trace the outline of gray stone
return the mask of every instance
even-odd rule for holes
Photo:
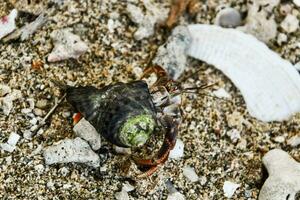
[[[282,150],[278,149],[273,149],[266,154],[263,158],[263,163],[267,169],[269,176],[262,187],[259,196],[259,200],[296,200],[296,196],[300,194],[300,164],[292,158],[289,154]]]
[[[76,134],[79,137],[85,140],[89,143],[93,150],[97,150],[100,149],[101,145],[101,137],[99,133],[96,130],[88,121],[83,118],[74,126],[73,130]]]
[[[228,7],[229,8],[225,8],[218,12],[218,13],[215,20],[215,24],[221,26],[221,27],[230,28],[234,28],[241,25],[242,21],[240,13],[236,9]]]
[[[175,80],[181,75],[184,70],[186,66],[187,60],[187,53],[186,53],[192,41],[190,34],[186,26],[178,26],[177,27],[173,29],[171,36],[170,36],[165,44],[159,47],[156,56],[153,61],[153,63],[158,65],[164,68],[173,79]]]

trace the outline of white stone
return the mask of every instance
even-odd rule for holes
[[[87,142],[78,137],[74,139],[66,139],[59,142],[58,144],[51,146],[45,148],[43,154],[45,161],[46,164],[49,165],[59,163],[71,163],[69,162],[83,163],[85,164],[96,168],[100,166],[100,159],[98,155],[92,150]]]
[[[230,138],[233,143],[235,143],[240,139],[241,139],[240,133],[241,132],[236,129],[232,129],[228,131],[227,134]]]
[[[278,143],[284,143],[285,139],[285,137],[283,136],[278,136],[274,138],[274,141]]]
[[[232,28],[236,27],[241,25],[242,21],[240,13],[236,9],[228,7],[227,7],[218,12],[215,20],[215,24],[221,26],[221,27]]]
[[[0,84],[0,97],[2,97],[6,95],[7,94],[11,93],[11,91],[10,87],[6,85]]]
[[[183,174],[189,181],[193,182],[197,182],[199,179],[199,178],[194,169],[195,168],[193,168],[189,166],[185,166],[183,169]]]
[[[299,21],[296,16],[292,15],[293,14],[288,14],[285,18],[281,23],[280,25],[287,33],[291,33],[297,31],[297,30],[299,27]]]
[[[172,193],[171,193],[167,196],[167,200],[185,200],[185,196],[179,192],[177,191]]]
[[[80,39],[79,36],[75,35],[76,34],[71,33],[69,29],[63,29],[61,30],[57,30],[53,31],[50,35],[54,42],[54,48],[50,54],[49,53],[48,60],[50,62],[55,62],[65,60],[71,58],[77,59],[88,50],[88,48],[87,44]]]
[[[20,138],[20,135],[16,134],[18,133],[12,132],[9,137],[7,143],[8,144],[14,146],[16,145]]]
[[[8,16],[5,16],[0,19],[0,40],[5,36],[9,34],[15,30],[16,28],[15,20],[17,16],[18,12],[16,9],[13,9]]]
[[[83,118],[74,126],[73,130],[76,134],[79,137],[87,141],[91,146],[93,150],[97,150],[100,149],[101,145],[101,137],[99,133],[96,130],[88,121]]]
[[[126,182],[124,183],[123,184],[122,190],[125,190],[126,192],[130,192],[134,190],[136,188],[127,182]]]
[[[121,191],[116,193],[115,196],[116,199],[119,200],[129,200],[129,196],[127,192],[126,191],[122,189]]]
[[[173,149],[170,151],[169,158],[174,159],[178,159],[184,156],[184,142],[183,144],[182,140],[178,139],[177,138],[176,143]]]
[[[293,0],[293,3],[298,7],[300,7],[300,0]]]
[[[17,90],[13,90],[12,92],[8,94],[4,97],[1,99],[0,99],[1,101],[2,99],[1,104],[3,112],[5,115],[9,115],[11,111],[13,108],[13,101],[18,99],[22,97],[21,91]]]
[[[39,164],[35,166],[34,165],[34,169],[40,174],[42,174],[44,170],[44,165],[40,164]]]
[[[156,55],[152,62],[164,68],[168,73],[174,80],[178,79],[179,77],[183,72],[187,64],[187,54],[186,54],[192,40],[188,30],[186,26],[177,26],[177,27],[173,29],[171,36],[168,38],[167,42],[158,48]]]
[[[285,42],[287,42],[288,37],[287,36],[287,35],[283,33],[279,33],[277,37],[277,43],[280,45]]]
[[[227,98],[227,99],[231,98],[231,96],[224,88],[220,88],[214,91],[213,92],[214,95],[219,98]]]
[[[298,135],[291,137],[287,142],[287,144],[293,147],[298,147],[296,146],[300,145],[300,135],[296,136]]]
[[[278,5],[279,1],[269,2],[265,2],[265,4],[262,0],[258,0],[248,4],[248,14],[246,19],[246,23],[243,27],[238,27],[238,29],[243,31],[244,32],[251,34],[261,41],[266,42],[270,41],[270,40],[275,38],[277,34],[277,23],[276,23],[274,15],[272,15],[272,11],[273,7]]]
[[[225,197],[230,198],[231,198],[236,190],[236,189],[240,187],[240,184],[237,184],[229,181],[225,181],[223,186],[223,190]]]
[[[212,25],[197,24],[188,26],[193,40],[187,54],[193,57],[212,65],[223,72],[227,76],[229,77],[234,84],[241,92],[250,115],[264,122],[286,120],[296,113],[300,111],[300,77],[298,72],[292,64],[282,58],[275,52],[271,50],[263,43],[259,41],[254,37],[234,29],[227,29]]]
[[[268,172],[269,176],[262,187],[259,194],[259,200],[292,200],[296,199],[296,195],[299,195],[300,187],[300,164],[296,161],[287,153],[282,150],[278,149],[273,149],[266,154],[263,158],[263,162]]]

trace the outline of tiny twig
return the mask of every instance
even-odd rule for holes
[[[41,120],[36,128],[33,132],[32,137],[36,135],[40,128],[44,126],[46,123],[46,122],[51,115],[52,115],[55,110],[64,99],[66,96],[66,92],[55,104],[50,110],[45,117]]]

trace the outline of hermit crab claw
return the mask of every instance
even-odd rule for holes
[[[151,175],[157,170],[159,165],[163,164],[168,158],[170,152],[174,147],[176,142],[176,138],[178,131],[179,122],[167,115],[162,118],[161,122],[165,130],[165,136],[163,144],[155,158],[149,159],[139,159],[133,158],[136,164],[143,167],[147,167],[148,169],[144,172],[142,174],[138,175],[138,178],[142,178],[147,177]]]

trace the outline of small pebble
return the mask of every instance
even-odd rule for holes
[[[182,157],[183,157],[184,153],[184,142],[183,144],[182,140],[178,139],[177,138],[176,143],[173,149],[170,151],[169,158],[174,159],[178,159]]]
[[[237,184],[229,181],[225,181],[223,187],[223,189],[225,197],[230,198],[231,198],[236,190],[236,189],[240,187],[240,184]]]
[[[278,143],[284,143],[285,139],[285,137],[283,136],[278,136],[274,138],[274,141]]]
[[[16,145],[20,138],[20,135],[16,134],[18,133],[12,132],[9,137],[6,143],[4,143],[0,144],[1,149],[2,149],[9,152],[13,152],[16,147]]]
[[[187,166],[183,168],[183,175],[189,180],[194,183],[195,181],[196,183],[199,179],[199,178],[194,169],[195,168],[189,167],[191,166]]]
[[[227,99],[231,98],[231,96],[224,88],[220,88],[216,90],[212,93],[217,97],[220,98],[227,98]]]
[[[234,28],[241,25],[242,21],[240,13],[236,10],[236,9],[228,7],[230,8],[225,8],[218,12],[218,13],[215,20],[215,24],[221,26],[221,27],[230,28]]]
[[[167,200],[185,200],[185,196],[179,192],[177,191],[178,192],[171,193],[167,196]]]
[[[38,100],[35,106],[38,108],[43,109],[45,109],[48,105],[48,101],[45,99],[40,99],[42,100]]]
[[[127,148],[121,147],[115,145],[113,146],[115,151],[117,152],[115,153],[126,155],[130,155],[131,153],[131,148]]]
[[[288,33],[291,33],[296,31],[299,27],[299,21],[296,16],[292,15],[293,14],[288,14],[285,18],[281,23],[282,24],[280,24],[283,29]]]
[[[292,147],[298,147],[296,146],[300,145],[300,136],[296,136],[298,135],[294,136],[289,139],[288,138],[287,144],[291,146]]]
[[[129,196],[127,192],[126,191],[122,189],[121,191],[116,193],[115,196],[116,199],[119,200],[129,200]]]
[[[44,165],[40,164],[38,165],[37,165],[33,168],[40,174],[42,174],[44,170]]]

